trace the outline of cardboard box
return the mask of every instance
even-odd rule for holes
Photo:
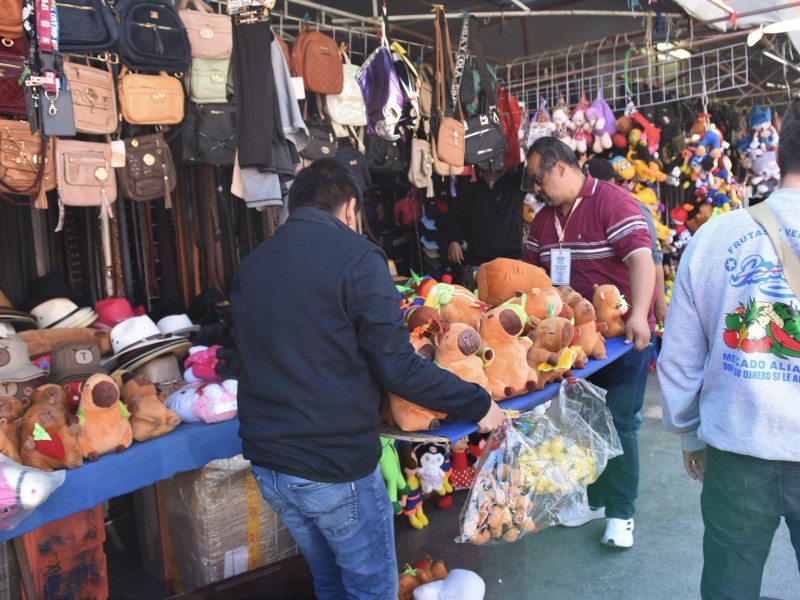
[[[191,590],[298,554],[297,546],[288,531],[263,498],[250,472],[250,464],[240,456],[216,460],[197,470],[178,474],[163,483],[165,502],[176,572],[180,586],[185,590]],[[144,515],[139,507],[149,505],[136,497],[137,519],[140,531],[158,531],[152,527],[156,511],[148,509]],[[151,573],[160,569],[158,551],[145,558],[145,571]],[[157,537],[148,541],[142,540],[140,547],[158,547]]]

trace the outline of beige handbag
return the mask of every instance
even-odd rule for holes
[[[104,214],[111,216],[111,205],[116,201],[117,195],[116,179],[111,164],[111,144],[106,142],[91,142],[63,139],[58,138],[55,145],[55,158],[59,201],[65,205],[85,207],[90,206],[101,206]]]
[[[170,125],[180,123],[184,117],[184,91],[180,80],[162,71],[157,74],[149,74],[131,73],[124,65],[120,72],[118,90],[120,109],[125,122],[136,125]]]
[[[433,136],[431,139],[431,153],[433,160],[433,169],[435,173],[443,177],[456,176],[463,174],[465,168],[464,166],[458,167],[454,167],[442,161],[438,158],[438,154],[436,150],[436,144]]]
[[[179,9],[178,14],[186,29],[191,47],[191,54],[193,58],[221,59],[230,58],[232,51],[232,26],[231,19],[228,15],[216,14],[204,1],[182,0]],[[197,10],[187,10],[189,3]]]
[[[454,98],[457,119],[446,115],[447,96],[445,91],[444,62],[444,53],[448,55],[451,73],[455,72],[444,8],[438,7],[436,11],[436,18],[434,22],[435,34],[436,57],[437,61],[435,79],[436,88],[434,96],[434,116],[438,124],[434,137],[436,141],[434,154],[442,162],[454,167],[464,167],[465,145],[465,130],[463,113],[458,97]],[[443,48],[440,20],[444,21],[446,48]]]
[[[425,118],[430,118],[432,114],[435,75],[432,66],[425,63],[419,64],[418,71],[420,76],[421,88],[419,94],[420,115]]]
[[[113,78],[109,71],[81,64],[64,61],[64,70],[68,83],[68,89],[72,92],[74,113],[75,128],[77,132],[91,134],[112,134],[118,126],[118,110]]]
[[[433,197],[434,193],[432,181],[433,169],[433,159],[430,142],[424,139],[417,138],[413,138],[411,142],[411,157],[409,163],[408,178],[410,183],[417,188],[425,188],[427,193],[427,197]]]

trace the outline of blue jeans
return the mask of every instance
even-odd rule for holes
[[[705,528],[703,544],[704,562],[701,584],[701,597],[705,600],[755,600],[759,599],[764,566],[781,516],[785,518],[800,569],[800,463],[766,460],[732,453],[708,447],[704,481],[701,497],[701,508]]]
[[[398,575],[394,543],[393,510],[379,467],[370,475],[356,481],[344,483],[328,483],[311,481],[253,465],[252,472],[266,501],[279,516],[294,538],[311,568],[317,600],[361,599],[396,600],[398,593]]]
[[[606,517],[611,518],[629,519],[634,516],[636,499],[638,495],[639,469],[638,431],[642,422],[636,416],[642,409],[650,361],[652,356],[655,335],[651,335],[650,345],[642,351],[632,350],[588,378],[591,383],[607,390],[606,402],[618,433],[624,454],[610,460],[602,474],[595,483],[588,487],[588,502],[591,507],[605,507]]]

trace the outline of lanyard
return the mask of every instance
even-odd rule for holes
[[[556,231],[558,237],[559,245],[562,245],[564,240],[566,228],[572,215],[581,203],[584,197],[578,197],[575,202],[568,216],[564,225],[562,226],[559,220],[557,212],[554,215],[554,223]],[[597,180],[595,180],[592,190],[591,195],[594,195],[597,185]]]
[[[58,86],[56,79],[53,56],[56,52],[58,47],[58,24],[54,7],[49,0],[35,0],[35,18],[37,38],[42,61],[42,75],[47,79],[42,83],[46,92],[58,93]]]

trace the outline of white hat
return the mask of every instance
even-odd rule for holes
[[[46,374],[44,370],[38,367],[30,361],[26,342],[17,336],[14,335],[0,339],[0,381],[17,382],[27,381]]]
[[[31,309],[31,314],[35,316],[38,329],[70,328],[87,326],[98,317],[91,307],[81,308],[68,298],[55,298],[46,301]]]
[[[148,315],[142,315],[127,319],[119,323],[112,328],[110,334],[111,342],[114,355],[103,362],[103,366],[109,371],[114,370],[118,363],[127,361],[136,355],[143,349],[152,346],[160,346],[171,345],[177,339],[182,342],[186,342],[185,338],[177,338],[173,336],[165,336]]]
[[[164,317],[158,321],[157,326],[164,335],[175,335],[187,337],[189,333],[198,331],[201,326],[193,324],[187,314],[177,314]]]
[[[16,333],[14,327],[9,323],[0,320],[0,338],[7,337]]]

